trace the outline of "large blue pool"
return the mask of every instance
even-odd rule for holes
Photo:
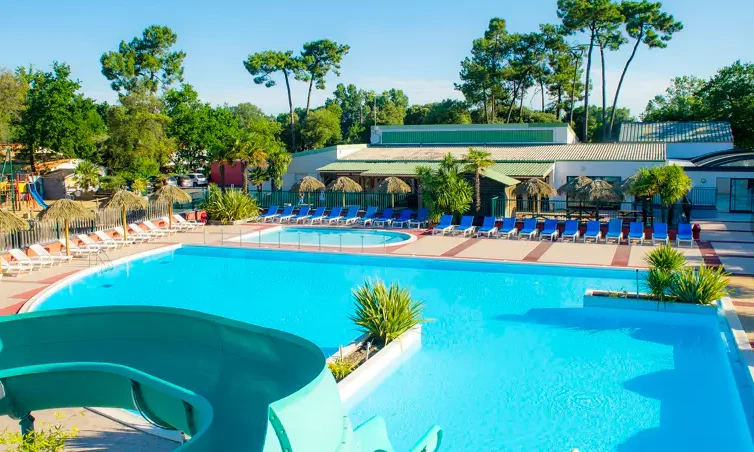
[[[398,245],[412,239],[411,235],[403,232],[360,228],[306,227],[282,226],[261,231],[244,234],[240,240],[246,243],[280,244],[319,247],[369,248]]]
[[[426,315],[437,320],[425,325],[422,348],[349,411],[355,425],[376,414],[384,415],[397,450],[406,450],[433,423],[446,430],[443,450],[452,451],[602,451],[752,451],[752,441],[736,383],[741,373],[730,362],[720,325],[715,317],[632,312],[582,307],[581,297],[587,288],[633,290],[635,273],[628,271],[355,255],[199,247],[184,247],[79,279],[50,296],[38,309],[111,304],[152,304],[190,308],[289,331],[312,340],[329,353],[358,336],[347,317],[352,309],[351,289],[372,277],[405,284],[415,297],[426,302]]]

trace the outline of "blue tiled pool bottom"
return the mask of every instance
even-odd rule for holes
[[[344,228],[326,227],[320,228],[287,226],[283,226],[266,230],[244,234],[240,239],[246,243],[252,243],[298,245],[314,247],[349,248],[369,248],[398,245],[412,239],[411,235],[403,232],[360,228]]]
[[[404,283],[416,298],[426,301],[426,315],[437,320],[424,326],[423,348],[349,412],[355,425],[377,414],[384,416],[397,450],[406,450],[433,423],[445,429],[444,451],[542,450],[621,451],[675,450],[751,450],[751,440],[715,317],[675,316],[670,324],[656,321],[665,314],[581,308],[581,298],[586,288],[632,289],[634,272],[492,263],[470,263],[446,260],[219,248],[186,247],[168,254],[158,255],[80,280],[52,295],[40,308],[112,304],[153,304],[184,307],[290,331],[310,339],[329,352],[357,336],[347,317],[352,310],[351,289],[369,277]]]

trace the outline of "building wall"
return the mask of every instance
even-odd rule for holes
[[[754,179],[754,167],[748,171],[737,171],[733,172],[729,171],[691,171],[687,172],[692,181],[694,188],[716,188],[716,208],[718,212],[728,212],[730,208],[731,179]]]
[[[728,150],[734,147],[732,142],[713,142],[711,143],[667,143],[667,159],[674,159],[679,158],[684,159],[689,159],[713,152]]]
[[[319,179],[317,169],[330,163],[335,162],[338,158],[338,151],[336,147],[332,147],[332,149],[321,152],[303,153],[299,155],[294,154],[293,158],[287,172],[283,177],[282,190],[288,190],[296,182],[305,176],[311,176]]]
[[[371,144],[395,145],[426,144],[442,144],[446,145],[474,143],[478,144],[505,143],[516,144],[573,143],[577,140],[570,128],[562,125],[534,124],[478,124],[474,125],[403,126],[372,126],[370,140]]]
[[[551,179],[551,185],[557,189],[566,183],[569,176],[593,176],[591,177],[604,176],[619,177],[623,180],[634,174],[639,168],[656,166],[665,164],[663,162],[621,161],[558,161],[555,165]]]

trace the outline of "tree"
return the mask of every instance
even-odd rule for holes
[[[389,125],[403,125],[409,101],[409,100],[402,90],[396,89],[384,90],[379,96],[372,92],[367,93],[366,99],[366,107],[365,122],[372,124],[376,117],[376,124]]]
[[[288,166],[292,160],[292,155],[286,151],[281,149],[268,154],[267,158],[268,172],[268,176],[271,182],[272,190],[279,190],[282,185],[282,177],[287,171]]]
[[[141,90],[154,94],[161,88],[168,89],[173,83],[182,81],[184,69],[182,65],[186,54],[182,51],[171,50],[177,41],[177,36],[169,27],[153,25],[146,28],[143,32],[141,37],[135,37],[128,43],[122,40],[117,51],[106,52],[101,57],[102,73],[111,83],[112,89],[118,92],[130,92]]]
[[[308,82],[308,90],[305,117],[309,116],[312,91],[314,87],[321,90],[326,89],[325,78],[331,71],[339,77],[342,58],[348,53],[350,47],[347,45],[341,45],[327,39],[323,39],[310,42],[304,44],[300,59],[303,69],[296,74],[296,79],[301,81]]]
[[[674,204],[680,201],[688,194],[692,187],[691,180],[682,167],[675,165],[665,165],[649,168],[641,168],[634,177],[636,177],[632,185],[628,188],[627,192],[635,196],[651,198],[655,195],[659,195],[663,206],[666,207],[668,212],[667,221],[672,221],[673,217],[673,208]],[[663,210],[663,221],[667,220]]]
[[[23,109],[25,108],[24,101],[28,85],[27,81],[20,74],[15,74],[4,68],[0,68],[0,141],[5,143],[10,142],[15,138],[14,128],[13,124],[18,122]]]
[[[342,136],[340,120],[341,112],[339,107],[334,103],[328,106],[314,110],[307,116],[301,130],[302,141],[305,145],[305,149],[316,149],[337,144],[341,141]]]
[[[366,91],[358,89],[355,85],[351,84],[348,85],[338,84],[332,98],[328,99],[325,104],[327,106],[334,104],[340,107],[341,111],[340,121],[342,138],[346,143],[353,143],[361,141],[362,135],[366,129],[364,125],[365,119],[365,102],[367,95]]]
[[[605,29],[614,26],[615,22],[621,20],[621,13],[617,6],[609,0],[558,0],[557,4],[558,8],[557,15],[561,19],[566,30],[572,32],[586,32],[589,36],[589,41],[587,53],[586,77],[584,91],[584,104],[589,106],[589,92],[591,88],[590,78],[591,70],[593,49],[598,37]],[[584,109],[582,132],[582,139],[587,140],[589,120],[586,109]]]
[[[437,221],[441,214],[449,213],[457,216],[467,212],[472,202],[472,186],[462,177],[460,165],[453,159],[452,154],[448,153],[440,163],[439,167],[433,170],[425,166],[418,167],[416,173],[420,180],[422,200],[429,210],[431,221]]]
[[[258,168],[265,164],[266,160],[270,154],[282,151],[283,147],[278,138],[280,130],[280,124],[265,117],[262,117],[248,124],[248,126],[239,130],[238,136],[231,150],[232,157],[240,161],[242,166],[243,182],[243,192],[248,194],[249,178],[248,166],[250,166]]]
[[[625,26],[628,36],[635,40],[631,54],[625,64],[617,86],[610,114],[610,122],[608,130],[611,134],[615,123],[615,112],[621,88],[627,71],[637,52],[639,45],[643,43],[650,49],[667,47],[667,42],[671,40],[673,34],[683,29],[683,23],[675,20],[673,16],[661,11],[662,4],[658,2],[650,2],[646,0],[638,1],[623,1],[620,6],[622,14],[625,18]]]
[[[481,210],[481,175],[485,170],[496,163],[490,159],[491,154],[485,151],[469,148],[468,152],[463,161],[465,170],[474,174],[474,179],[475,205],[475,210],[478,215]]]
[[[619,11],[619,14],[613,17],[608,21],[605,22],[603,28],[597,36],[597,40],[600,52],[601,71],[602,107],[601,111],[602,137],[609,137],[607,123],[607,94],[606,65],[605,50],[617,51],[627,40],[620,29],[620,26],[625,19]]]
[[[644,112],[641,116],[643,121],[649,122],[668,121],[685,121],[702,120],[704,116],[701,96],[699,94],[706,84],[706,80],[692,76],[675,77],[665,91],[665,95],[658,95],[648,102],[648,104]]]
[[[99,168],[91,162],[83,159],[76,167],[74,171],[77,187],[84,191],[92,191],[99,183],[100,175]]]
[[[252,122],[254,122],[266,117],[263,111],[257,106],[248,102],[246,103],[241,103],[230,108],[230,109],[238,119],[239,125],[242,129],[248,128]]]
[[[254,84],[263,84],[269,88],[275,86],[276,82],[271,76],[278,72],[283,74],[286,87],[289,107],[289,126],[291,137],[291,151],[296,152],[295,129],[295,117],[290,85],[290,78],[300,76],[304,68],[301,59],[294,57],[292,51],[273,51],[269,50],[251,55],[244,61],[244,65],[249,74],[253,76]]]
[[[603,117],[601,108],[594,105],[590,106],[588,114],[589,118],[589,123],[587,135],[584,139],[585,142],[599,142],[612,140],[611,136],[603,137],[602,133],[605,129],[602,122]],[[625,108],[617,108],[615,117],[617,123],[634,121],[635,119],[631,114],[629,109]],[[583,129],[584,106],[579,106],[574,111],[574,125],[577,130]]]
[[[64,63],[54,62],[51,72],[34,71],[25,69],[19,70],[19,76],[30,84],[25,97],[25,108],[15,123],[18,141],[24,145],[24,154],[29,159],[32,169],[35,167],[36,156],[40,149],[48,149],[46,156],[51,158],[62,157],[96,158],[98,144],[105,130],[104,124],[97,113],[94,102],[78,93],[80,83],[70,78],[71,72],[70,67]]]
[[[440,102],[423,105],[414,105],[408,108],[404,122],[406,125],[415,124],[470,124],[472,121],[467,105],[464,101],[460,101],[451,99],[447,99]]]
[[[261,192],[263,183],[269,179],[268,174],[265,168],[259,167],[253,167],[249,172],[248,179],[250,184],[255,186],[259,192]]]

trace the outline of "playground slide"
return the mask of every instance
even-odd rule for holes
[[[32,183],[28,183],[27,186],[28,191],[31,195],[34,200],[44,209],[47,209],[49,206],[43,199],[41,195],[39,193],[36,188],[36,184]]]
[[[0,414],[19,419],[22,427],[31,428],[35,410],[88,406],[137,409],[152,423],[186,432],[192,438],[178,449],[182,451],[220,451],[359,452],[392,451],[382,419],[376,417],[354,431],[343,409],[334,379],[325,366],[325,357],[317,346],[299,337],[283,332],[187,310],[155,307],[118,306],[35,312],[0,318]],[[439,448],[442,432],[434,427],[413,450],[431,452]]]

